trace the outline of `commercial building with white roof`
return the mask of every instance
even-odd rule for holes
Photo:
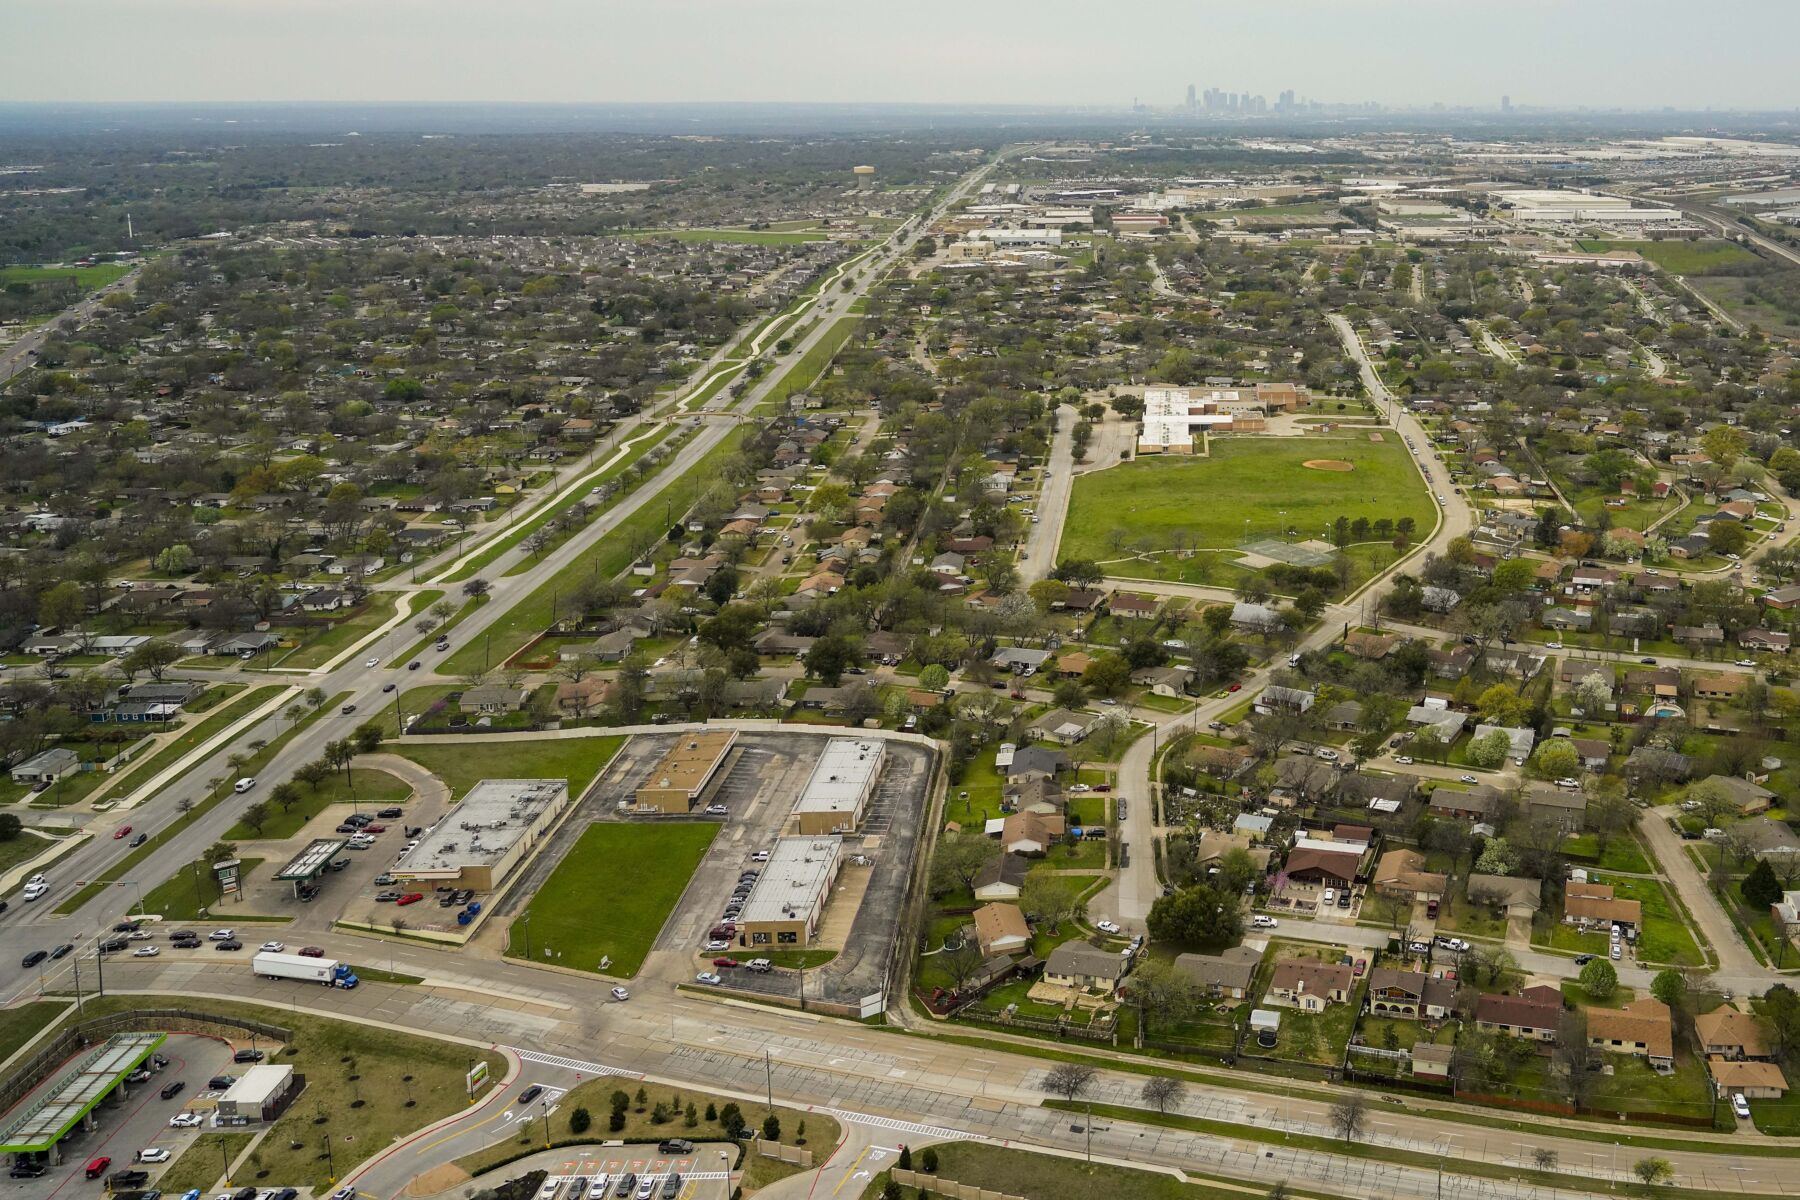
[[[841,840],[835,836],[785,836],[778,840],[737,920],[739,945],[748,948],[798,948],[808,946],[817,934],[829,895],[842,866]]]
[[[790,815],[788,832],[800,835],[817,835],[854,832],[860,828],[865,809],[873,793],[884,761],[885,749],[882,740],[838,737],[829,740]]]
[[[391,872],[401,880],[449,884],[481,891],[495,890],[521,864],[569,805],[570,795],[566,779],[483,779],[396,863]]]

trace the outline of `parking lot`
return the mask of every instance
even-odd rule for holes
[[[543,1169],[550,1172],[540,1196],[545,1200],[600,1200],[601,1196],[621,1200],[704,1200],[716,1196],[724,1200],[732,1190],[730,1165],[736,1154],[735,1148],[726,1143],[706,1143],[685,1154],[663,1155],[651,1146],[620,1148],[575,1148],[547,1153],[530,1164],[530,1169]],[[675,1181],[673,1194],[669,1191],[671,1176]]]
[[[59,1196],[99,1194],[104,1180],[88,1180],[83,1176],[86,1165],[98,1156],[111,1158],[106,1174],[139,1166],[150,1173],[150,1188],[168,1164],[136,1164],[137,1152],[151,1148],[168,1150],[172,1162],[208,1127],[172,1128],[168,1120],[189,1107],[210,1111],[206,1082],[217,1074],[240,1074],[244,1068],[232,1064],[233,1047],[219,1039],[185,1034],[170,1034],[159,1052],[169,1063],[142,1083],[124,1085],[122,1098],[118,1092],[93,1111],[95,1127],[90,1133],[78,1126],[61,1142],[62,1163],[36,1179],[5,1179],[6,1194],[28,1200]],[[160,1090],[178,1080],[184,1085],[177,1095],[164,1100]],[[31,1104],[39,1093],[35,1092],[21,1101],[20,1108]],[[51,1071],[45,1087],[60,1076],[60,1069]]]

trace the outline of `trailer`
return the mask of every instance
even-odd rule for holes
[[[360,982],[348,965],[337,960],[273,952],[258,952],[252,960],[253,971],[258,975],[269,978],[296,980],[347,989],[355,988]]]

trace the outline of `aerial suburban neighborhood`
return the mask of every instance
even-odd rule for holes
[[[928,1200],[1529,1199],[1787,1192],[1780,1161],[1800,1154],[1800,448],[1800,140],[1762,71],[1714,104],[1672,77],[1633,81],[1632,102],[1340,101],[1189,85],[1184,96],[1067,106],[1118,77],[1104,57],[1155,30],[1032,31],[1000,51],[992,15],[963,14],[996,79],[1064,57],[1096,71],[1060,101],[874,103],[913,34],[832,13],[870,51],[869,77],[831,103],[731,102],[730,12],[687,35],[717,77],[676,104],[544,99],[507,62],[455,104],[374,95],[314,53],[321,35],[284,0],[258,16],[307,59],[204,102],[146,63],[159,103],[110,102],[1,49],[0,284],[0,942],[21,964],[0,995],[0,1146],[20,1200],[93,1194],[136,1200]],[[116,30],[26,0],[42,49],[130,67],[122,36],[169,42],[119,5]],[[366,18],[419,56],[525,45],[452,0],[430,31]],[[637,86],[682,22],[661,11],[620,24],[605,61]],[[1325,62],[1325,31],[1267,28],[1242,76],[1273,77],[1277,45]],[[1157,12],[1171,36],[1214,36],[1194,13]],[[548,61],[600,45],[585,15]],[[203,36],[236,46],[251,18],[230,13]],[[1348,26],[1346,44],[1408,64]],[[1596,77],[1634,74],[1606,47]],[[1147,65],[1129,87],[1171,90]]]

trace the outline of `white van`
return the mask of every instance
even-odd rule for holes
[[[238,780],[234,785],[233,791],[240,794],[250,790],[255,784],[257,780],[253,777],[245,777]]]

